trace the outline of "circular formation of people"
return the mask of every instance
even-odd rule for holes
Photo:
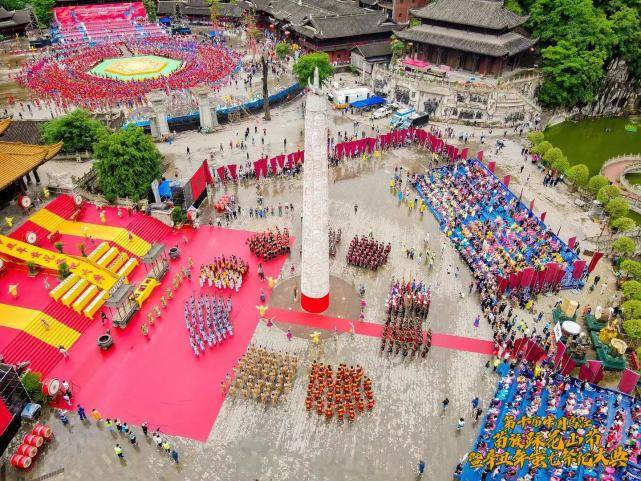
[[[239,61],[238,55],[226,47],[189,39],[158,37],[141,39],[126,38],[118,42],[81,46],[71,49],[59,49],[26,63],[17,81],[35,93],[39,99],[49,99],[61,106],[78,105],[92,109],[124,105],[139,106],[144,105],[144,96],[155,89],[167,92],[178,91],[202,85],[217,88],[222,80],[233,72]],[[136,55],[152,55],[181,61],[181,67],[168,75],[136,80],[125,80],[102,76],[89,72],[103,60],[123,57],[123,50]]]

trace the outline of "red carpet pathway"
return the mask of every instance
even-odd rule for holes
[[[350,319],[333,318],[315,314],[275,308],[270,307],[266,317],[274,317],[278,321],[318,329],[342,332],[350,332]],[[494,347],[492,341],[464,337],[446,334],[432,333],[432,346],[481,354],[492,355]],[[372,337],[382,337],[383,325],[355,320],[351,320],[354,326],[355,334],[364,335]]]

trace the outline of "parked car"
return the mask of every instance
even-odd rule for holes
[[[371,114],[371,118],[376,119],[378,119],[386,117],[392,113],[394,109],[389,105],[384,106],[377,109]]]

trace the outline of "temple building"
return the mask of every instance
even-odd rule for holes
[[[434,0],[422,8],[411,10],[412,15],[421,20],[422,24],[397,33],[398,38],[408,43],[414,58],[435,64],[482,74],[501,75],[504,71],[526,66],[536,40],[529,37],[522,27],[528,16],[520,16],[505,8],[502,0]]]
[[[410,10],[420,8],[426,5],[427,0],[357,0],[360,7],[372,9],[383,10],[386,14],[388,19],[399,24],[408,24],[410,17]]]
[[[362,8],[356,3],[338,0],[253,0],[248,2],[254,7],[262,23],[279,28],[295,42],[305,49],[311,51],[320,51],[328,53],[332,62],[336,64],[350,63],[350,49],[356,46],[388,40],[393,32],[399,29],[399,25],[389,19],[384,11]]]
[[[2,7],[0,7],[0,34],[6,37],[17,35],[24,35],[26,31],[32,24],[32,12],[30,7],[19,10],[9,11]]]
[[[33,181],[39,184],[40,180],[37,170],[38,167],[58,154],[63,146],[62,141],[52,145],[38,145],[19,142],[3,141],[4,135],[12,124],[11,119],[0,119],[0,205],[4,204],[19,194],[26,192],[26,184],[31,182],[30,173],[33,177]]]
[[[158,17],[173,17],[184,18],[194,23],[209,23],[211,20],[211,13],[210,2],[207,0],[183,0],[179,1],[169,0],[159,0],[157,4],[157,13]],[[228,2],[216,2],[217,14],[217,21],[224,24],[237,24],[241,19],[246,7],[246,3],[242,0],[234,3]]]

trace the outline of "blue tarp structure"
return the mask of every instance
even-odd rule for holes
[[[171,186],[170,181],[166,180],[159,184],[158,189],[161,199],[171,199],[172,197]]]
[[[386,103],[385,99],[379,96],[373,96],[366,99],[353,102],[352,101],[349,105],[354,108],[364,108],[373,106],[378,105],[382,105]]]

